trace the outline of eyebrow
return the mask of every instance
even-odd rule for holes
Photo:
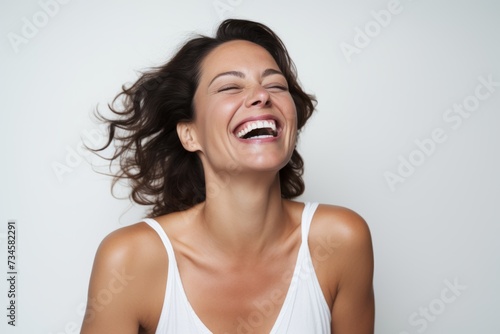
[[[209,86],[218,78],[224,76],[230,75],[231,76],[235,76],[241,78],[245,78],[245,74],[243,72],[237,71],[226,71],[228,72],[223,72],[218,74],[210,81]],[[263,72],[262,77],[265,77],[276,74],[284,76],[282,72],[281,71],[269,68],[270,69],[267,69]]]

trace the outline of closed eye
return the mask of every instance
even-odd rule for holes
[[[221,92],[234,90],[238,90],[241,88],[238,86],[230,85],[232,86],[224,86],[218,89],[217,92]]]
[[[273,90],[284,91],[288,91],[288,87],[283,85],[270,85],[272,86],[268,86],[267,89]]]

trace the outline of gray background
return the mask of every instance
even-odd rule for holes
[[[1,137],[0,244],[2,263],[6,257],[6,220],[18,220],[18,327],[8,326],[2,312],[1,333],[78,333],[94,254],[101,239],[111,231],[142,218],[144,209],[110,196],[110,180],[91,169],[102,170],[103,161],[80,150],[83,141],[90,144],[102,142],[103,131],[89,116],[97,104],[104,108],[118,92],[121,85],[137,78],[138,71],[164,62],[181,42],[195,32],[211,34],[223,18],[234,17],[262,21],[280,34],[296,63],[303,86],[319,98],[318,111],[302,133],[299,149],[306,161],[306,193],[299,199],[347,206],[361,214],[371,227],[375,249],[376,334],[450,333],[499,333],[500,267],[499,221],[500,171],[500,86],[479,87],[481,100],[474,97],[482,79],[500,82],[500,4],[496,1],[409,0],[393,1],[290,1],[238,0],[138,1],[26,0],[14,2],[0,2]],[[417,165],[391,186],[385,175],[404,171],[400,159],[411,160]],[[472,110],[468,118],[453,112],[453,104],[465,104]],[[7,305],[7,283],[0,279],[0,305]],[[437,128],[443,139],[432,148],[429,139]],[[427,143],[428,154],[422,153],[415,141]],[[342,52],[349,44],[353,54]]]

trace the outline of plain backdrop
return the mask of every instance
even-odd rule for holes
[[[500,294],[500,175],[500,4],[493,0],[361,0],[357,1],[171,0],[119,1],[76,0],[0,1],[1,182],[0,189],[0,261],[7,263],[7,220],[17,220],[17,327],[7,325],[7,280],[0,279],[1,333],[79,333],[93,258],[101,239],[113,230],[139,221],[146,209],[129,203],[126,188],[118,187],[119,201],[110,194],[110,179],[95,172],[106,163],[82,150],[82,143],[102,144],[104,132],[90,117],[97,105],[103,111],[124,84],[134,82],[140,71],[167,61],[181,42],[197,33],[211,35],[220,21],[230,17],[261,21],[276,31],[288,47],[305,90],[318,96],[317,111],[301,134],[299,149],[306,162],[306,191],[300,199],[347,206],[363,216],[371,228],[375,252],[376,334],[453,333],[500,333],[498,317]]]

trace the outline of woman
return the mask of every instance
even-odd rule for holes
[[[121,169],[115,180],[125,178],[131,182],[133,199],[138,203],[152,205],[151,218],[116,231],[107,236],[98,249],[90,282],[87,312],[82,329],[83,334],[181,333],[311,333],[362,334],[373,333],[374,301],[372,285],[373,259],[370,234],[367,225],[359,215],[345,208],[291,201],[305,190],[302,179],[303,161],[295,149],[298,133],[312,113],[315,100],[298,86],[295,69],[281,40],[266,26],[245,20],[226,20],[220,25],[215,38],[201,36],[188,41],[166,65],[146,73],[131,87],[122,91],[124,109],[112,109],[119,117],[108,121],[110,132],[108,146],[114,140],[118,150],[110,160],[119,160]]]

